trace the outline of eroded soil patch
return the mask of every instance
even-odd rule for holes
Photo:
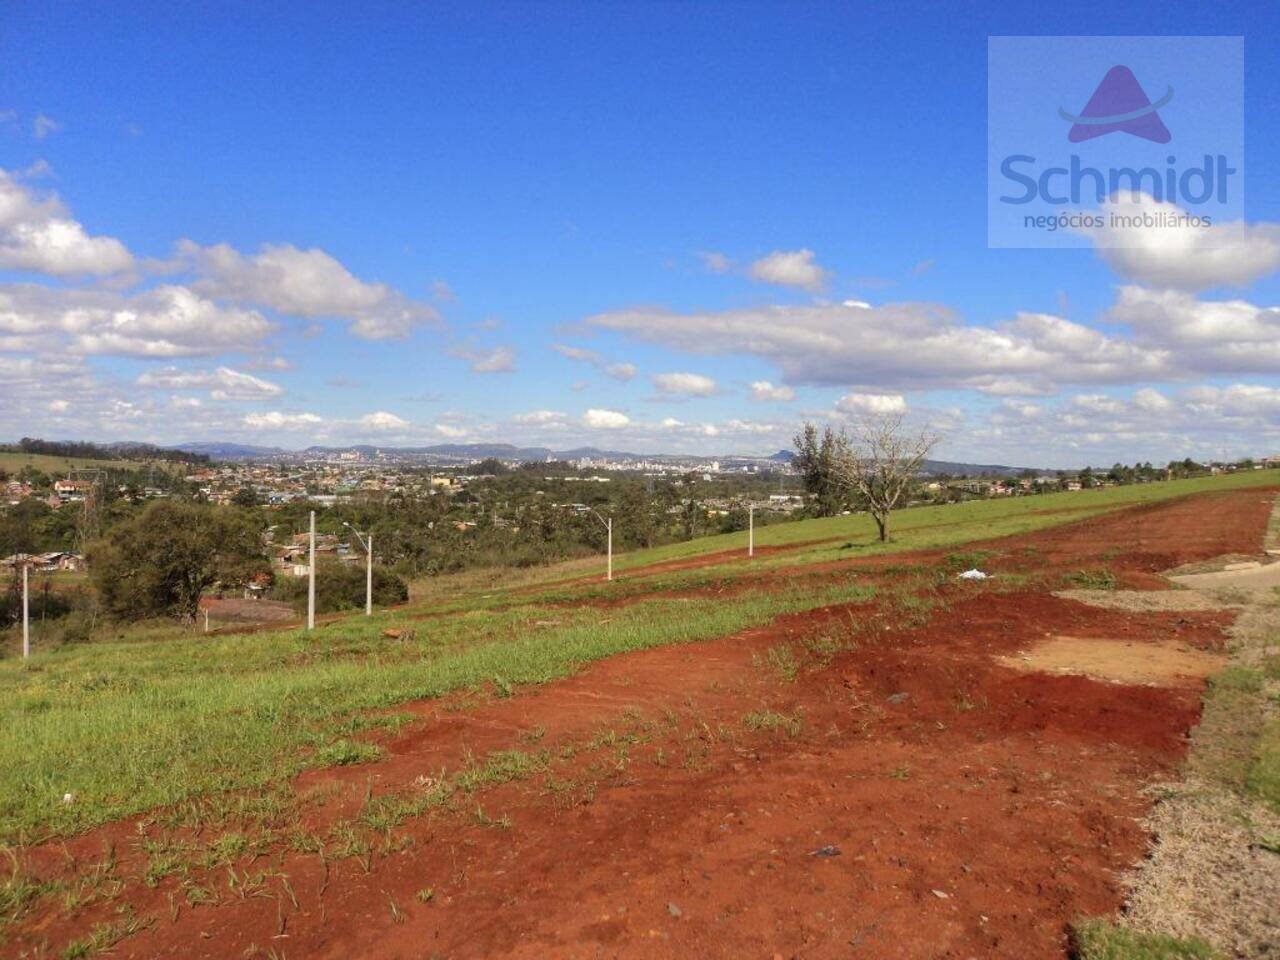
[[[1226,657],[1179,644],[1129,641],[1059,635],[1039,642],[1027,650],[1016,655],[999,657],[999,662],[1012,669],[1053,674],[1073,674],[1116,683],[1164,686],[1198,686],[1210,675],[1226,664]]]

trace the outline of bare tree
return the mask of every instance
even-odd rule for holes
[[[910,430],[906,428],[902,412],[867,416],[858,422],[847,448],[841,450],[836,469],[842,486],[846,486],[864,503],[877,525],[881,542],[888,540],[891,512],[899,505],[910,488],[923,462],[940,440],[940,436],[927,430]]]

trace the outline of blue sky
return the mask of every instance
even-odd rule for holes
[[[1078,4],[1063,10],[923,4],[866,9],[830,4],[437,4],[406,11],[401,5],[225,4],[203,11],[171,4],[17,4],[0,17],[0,435],[175,441],[219,438],[278,444],[503,441],[658,451],[773,452],[805,417],[839,424],[869,411],[900,410],[945,432],[946,456],[1064,466],[1124,459],[1270,453],[1280,448],[1279,177],[1273,104],[1280,101],[1279,12],[1266,5]],[[1245,226],[1225,258],[1211,250],[988,249],[987,242],[987,42],[990,35],[1148,34],[1244,36]]]

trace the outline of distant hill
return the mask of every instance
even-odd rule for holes
[[[930,460],[925,460],[922,465],[923,472],[933,475],[944,474],[959,476],[1017,476],[1029,470],[1037,474],[1053,474],[1057,471],[1040,468],[1017,467],[1002,465]],[[792,450],[781,450],[767,458],[774,461],[789,463],[795,458]]]
[[[244,460],[288,455],[289,451],[279,447],[254,446],[229,442],[215,442],[193,442],[174,445],[172,449],[204,455],[216,460]]]
[[[723,454],[712,456],[698,456],[679,454],[641,454],[617,450],[605,450],[589,446],[558,450],[543,446],[523,447],[507,443],[447,443],[416,447],[394,447],[363,444],[337,447],[315,445],[300,451],[291,451],[278,447],[257,446],[228,442],[193,442],[178,445],[174,448],[226,461],[268,460],[287,457],[326,458],[346,453],[357,453],[364,457],[371,457],[380,452],[385,455],[409,458],[419,457],[439,462],[465,464],[488,458],[513,461],[579,460],[583,459],[644,460],[661,463],[675,462],[692,465],[709,464],[716,460],[723,464],[789,464],[795,456],[791,450],[780,450],[766,457]],[[1029,469],[1036,473],[1052,473],[1056,471],[1005,465],[926,460],[922,469],[929,474],[948,474],[958,476],[1016,476]]]

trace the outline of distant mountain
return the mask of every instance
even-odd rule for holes
[[[215,442],[195,442],[178,444],[168,448],[193,453],[202,454],[216,460],[244,460],[288,455],[289,451],[278,447],[255,446],[235,443],[213,441]]]
[[[1000,465],[930,460],[925,460],[922,464],[922,471],[928,474],[947,474],[959,476],[1017,476],[1028,470],[1039,474],[1056,472],[1051,470]],[[767,458],[773,461],[789,463],[795,458],[792,450],[781,450]]]

